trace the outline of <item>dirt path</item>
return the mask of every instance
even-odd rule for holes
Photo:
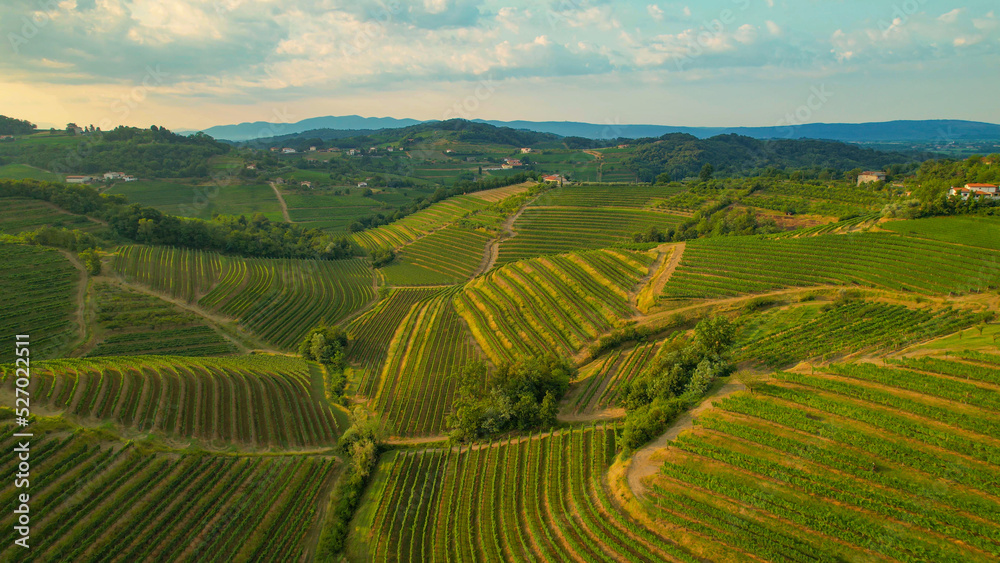
[[[489,242],[484,250],[483,258],[479,267],[470,278],[475,278],[492,269],[498,260],[500,243],[513,238],[517,234],[513,229],[514,222],[519,218],[529,205],[535,201],[541,194],[529,200],[515,213],[506,219],[500,228],[500,234],[495,238]]]
[[[630,489],[637,498],[644,495],[645,487],[641,480],[657,473],[661,465],[660,458],[656,455],[663,449],[683,431],[692,427],[694,418],[703,412],[711,408],[714,400],[723,398],[747,388],[742,382],[731,380],[705,399],[695,408],[687,412],[674,422],[666,432],[653,442],[647,445],[635,453],[632,457],[627,476]]]
[[[291,219],[289,214],[287,205],[280,191],[274,182],[269,183],[277,198],[281,208],[284,221],[289,223],[293,223],[292,219]]]
[[[659,296],[662,292],[665,285],[669,280],[677,268],[684,254],[686,247],[686,242],[681,242],[674,245],[672,254],[666,267],[652,282],[652,291],[654,296]]]
[[[86,269],[74,253],[61,249],[57,249],[80,273],[80,279],[77,290],[75,299],[77,306],[73,316],[78,326],[79,336],[79,341],[72,346],[66,349],[72,351],[86,343],[88,338],[88,328],[86,310],[86,302],[90,278]]]

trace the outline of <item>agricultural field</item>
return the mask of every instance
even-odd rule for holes
[[[463,324],[451,301],[452,291],[413,305],[399,324],[388,345],[381,372],[370,371],[358,387],[373,390],[370,403],[373,409],[384,414],[397,436],[441,435],[444,430],[444,419],[450,408],[458,383],[458,375],[464,366],[478,357],[471,334]]]
[[[93,349],[87,352],[89,356],[163,355],[206,356],[230,355],[237,352],[237,347],[220,335],[195,314],[185,311],[157,297],[126,288],[106,283],[95,283],[91,289],[94,304],[96,327],[100,334]]]
[[[555,207],[528,207],[514,223],[515,236],[501,243],[498,263],[503,264],[533,257],[576,251],[612,247],[625,243],[631,234],[656,227],[663,231],[680,223],[683,217],[660,212],[621,208]]]
[[[676,560],[694,563],[698,559],[617,508],[601,479],[617,452],[616,428],[603,426],[568,430],[462,448],[391,452],[383,457],[354,526],[347,553],[352,560],[443,561],[519,561]]]
[[[573,413],[592,413],[618,407],[618,400],[622,385],[635,377],[655,358],[662,343],[655,341],[642,343],[629,349],[616,349],[604,357],[598,359],[581,368],[575,395],[568,398]]]
[[[0,311],[0,333],[7,335],[26,334],[30,336],[31,350],[33,357],[45,358],[54,357],[63,352],[75,341],[79,339],[79,325],[75,313],[78,309],[77,294],[82,275],[59,251],[47,248],[0,242]],[[14,362],[13,346],[0,347],[0,364]]]
[[[119,441],[93,431],[71,427],[58,421],[46,421],[47,430],[35,432],[31,453],[32,472],[39,471],[31,481],[31,500],[44,509],[31,515],[31,552],[36,561],[153,561],[198,560],[202,561],[298,559],[309,552],[309,531],[317,526],[317,516],[325,505],[340,465],[335,458],[323,456],[214,455],[164,452],[140,443]],[[9,512],[1,517],[4,540],[0,558],[7,561],[24,560],[23,548],[15,544],[15,515]],[[16,427],[7,423],[0,428],[0,441],[7,452],[17,445]],[[12,506],[18,492],[11,477],[0,489],[0,497]],[[13,476],[14,465],[5,463],[5,470]]]
[[[486,199],[466,195],[454,197],[441,201],[391,224],[353,234],[352,236],[356,243],[367,251],[373,251],[379,248],[397,248],[431,232],[446,226],[476,211],[486,208],[489,203]]]
[[[904,360],[901,367],[885,367],[872,363],[838,364],[775,374],[771,382],[753,385],[753,393],[742,393],[726,398],[669,446],[660,472],[646,481],[651,516],[666,529],[671,529],[703,558],[737,562],[753,555],[772,560],[805,560],[994,561],[1000,552],[1000,503],[996,501],[997,445],[997,370],[974,361]]]
[[[656,201],[666,199],[679,193],[683,188],[676,186],[596,185],[585,185],[579,186],[571,185],[552,189],[542,195],[531,204],[531,206],[546,207],[608,207],[641,208],[651,207]]]
[[[243,327],[283,350],[294,348],[308,330],[322,323],[333,324],[369,303],[375,296],[370,265],[363,259],[328,261],[288,259],[247,259],[224,256],[213,253],[156,247],[121,247],[114,263],[115,269],[124,279],[195,303],[204,308],[238,320]]]
[[[21,164],[7,164],[0,166],[0,178],[21,179],[31,179],[52,182],[61,182],[65,180],[62,175],[51,172],[30,166]]]
[[[899,350],[914,342],[927,340],[995,320],[994,312],[977,313],[960,309],[944,309],[912,308],[902,305],[857,300],[852,302],[804,306],[784,311],[769,312],[752,316],[743,337],[746,343],[736,354],[739,359],[760,363],[773,368],[786,367],[798,361],[816,358],[826,360],[845,354]]]
[[[322,395],[322,375],[320,367],[300,359],[276,356],[248,356],[237,358],[193,358],[162,356],[50,360],[33,364],[30,391],[33,406],[61,412],[77,420],[111,421],[126,431],[149,433],[176,439],[196,439],[210,445],[234,443],[257,448],[286,448],[331,447],[341,430],[331,407]],[[5,394],[14,395],[15,371],[12,365],[0,367],[0,388]]]
[[[604,250],[532,259],[506,265],[468,283],[454,297],[455,307],[470,327],[476,340],[491,361],[512,360],[517,354],[528,356],[556,352],[571,356],[596,337],[613,329],[636,312],[630,302],[630,295],[641,278],[647,274],[652,258],[647,254],[622,250]]]
[[[82,215],[69,214],[45,202],[33,199],[13,198],[3,198],[0,210],[0,233],[7,234],[15,234],[26,231],[31,231],[46,226],[76,230],[84,232],[92,232],[101,228],[100,224]]]
[[[396,262],[381,269],[388,285],[456,284],[467,280],[481,264],[486,246],[491,237],[485,233],[456,226],[449,226],[423,237],[401,249],[396,258]]]
[[[879,225],[885,229],[913,237],[938,241],[959,245],[984,248],[991,250],[1000,251],[1000,236],[996,236],[1000,229],[1000,217],[990,216],[962,216],[958,217],[941,217],[929,218],[907,221],[893,221]]]
[[[177,181],[153,180],[140,180],[132,182],[118,182],[106,192],[125,195],[129,201],[153,207],[167,214],[202,219],[211,219],[215,214],[230,215],[251,215],[259,212],[272,221],[283,221],[279,203],[272,189],[266,184],[245,184],[235,181],[213,184],[184,183]]]
[[[671,299],[709,299],[773,291],[785,288],[830,285],[872,287],[922,294],[941,294],[985,291],[1000,284],[1000,270],[996,266],[1000,252],[886,233],[858,233],[843,235],[828,235],[797,238],[735,237],[701,239],[688,243],[680,265],[665,288],[664,296]]]

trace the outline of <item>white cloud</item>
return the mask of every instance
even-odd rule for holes
[[[689,6],[685,6],[683,9],[683,14],[685,17],[689,17],[693,14]]]
[[[664,16],[664,12],[662,8],[655,4],[647,5],[647,11],[650,16],[653,20],[658,22],[663,20]]]
[[[946,23],[954,23],[957,21],[958,17],[964,10],[964,8],[957,8],[943,14],[937,18],[940,21]]]
[[[753,44],[757,38],[757,29],[755,26],[748,24],[744,24],[738,28],[736,32],[733,34],[733,38],[738,42],[745,45]]]
[[[778,24],[768,19],[765,23],[768,30],[771,35],[778,36],[782,34],[782,28]]]

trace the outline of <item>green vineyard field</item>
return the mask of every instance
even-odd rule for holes
[[[184,438],[194,438],[211,443],[233,442],[256,446],[304,447],[333,446],[341,430],[322,392],[321,368],[300,359],[277,356],[250,356],[235,358],[198,358],[142,356],[109,358],[52,360],[33,364],[30,391],[33,405],[65,412],[81,419],[89,418],[112,421],[126,428]],[[12,365],[0,368],[1,387],[13,394],[16,373]]]
[[[317,516],[331,491],[338,463],[332,458],[313,456],[279,456],[176,454],[156,453],[130,443],[101,441],[85,431],[69,432],[56,430],[36,435],[32,443],[31,518],[30,557],[37,561],[120,562],[190,560],[204,561],[297,560],[307,552],[309,531],[317,525]],[[15,545],[14,514],[0,516],[4,541],[0,556],[5,561],[25,561],[24,548]],[[14,463],[4,463],[3,471],[6,479],[0,493],[5,504],[13,506],[16,493],[25,489],[14,489]],[[0,442],[8,452],[16,445],[14,426],[0,426]]]
[[[372,507],[357,520],[352,546],[356,558],[377,561],[655,561],[676,560],[693,563],[698,559],[626,515],[611,500],[601,478],[616,453],[616,431],[609,426],[551,433],[470,448],[389,453],[379,467],[367,498]]]
[[[663,231],[682,222],[682,217],[659,212],[619,208],[578,208],[528,207],[512,226],[517,235],[501,243],[498,264],[504,264],[522,259],[574,251],[612,247],[625,242],[632,233],[647,230],[654,226]]]
[[[484,233],[455,226],[450,226],[434,232],[406,246],[399,253],[394,263],[382,269],[386,282],[391,285],[454,284],[463,282],[469,278],[481,264],[485,248],[490,236]]]
[[[753,394],[738,394],[716,404],[721,408],[699,419],[694,431],[683,435],[669,447],[668,460],[650,482],[654,515],[664,526],[684,530],[709,559],[738,560],[752,555],[770,560],[823,561],[887,559],[902,561],[994,561],[1000,554],[1000,505],[995,475],[1000,468],[1000,451],[996,443],[998,390],[975,380],[960,383],[943,374],[881,368],[872,364],[836,365],[827,373],[778,373],[774,383],[754,385]],[[967,364],[940,361],[941,372],[965,371]]]
[[[76,325],[73,318],[77,305],[75,301],[76,291],[82,276],[71,263],[56,250],[16,244],[0,243],[0,332],[12,339],[14,334],[26,334],[30,336],[32,357],[46,358],[54,356],[78,338]],[[14,348],[10,345],[0,347],[0,363],[14,362]]]
[[[703,239],[689,242],[680,265],[665,288],[664,296],[675,299],[719,298],[751,293],[765,292],[790,287],[805,287],[824,284],[853,285],[927,294],[957,292],[982,291],[1000,284],[1000,252],[961,246],[882,233],[830,235],[791,239],[775,239],[764,237],[727,237]]]
[[[597,336],[611,330],[635,313],[629,301],[629,293],[647,272],[652,259],[648,254],[621,250],[605,250],[528,260],[506,265],[468,283],[454,298],[456,308],[469,325],[475,338],[490,360],[496,363],[522,355],[526,356],[553,352],[572,355]]]
[[[156,297],[106,283],[97,283],[93,287],[97,326],[103,331],[99,343],[86,355],[101,356],[152,354],[159,355],[210,356],[234,354],[237,348],[207,325],[198,317]]]
[[[293,349],[309,329],[322,323],[333,324],[370,302],[375,296],[370,266],[366,260],[357,259],[333,261],[278,259],[249,259],[224,256],[213,253],[156,247],[125,247],[120,249],[113,266],[125,279],[198,304],[205,308],[239,320],[242,325],[267,341],[285,350]]]

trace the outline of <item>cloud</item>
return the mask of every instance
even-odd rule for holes
[[[957,8],[941,15],[937,19],[942,22],[951,24],[956,22],[960,14],[965,11],[964,8]]]
[[[647,12],[651,18],[655,21],[659,22],[663,20],[664,16],[664,12],[662,8],[655,4],[647,5]]]
[[[782,28],[778,24],[768,19],[765,23],[768,30],[771,35],[778,36],[782,34]]]

